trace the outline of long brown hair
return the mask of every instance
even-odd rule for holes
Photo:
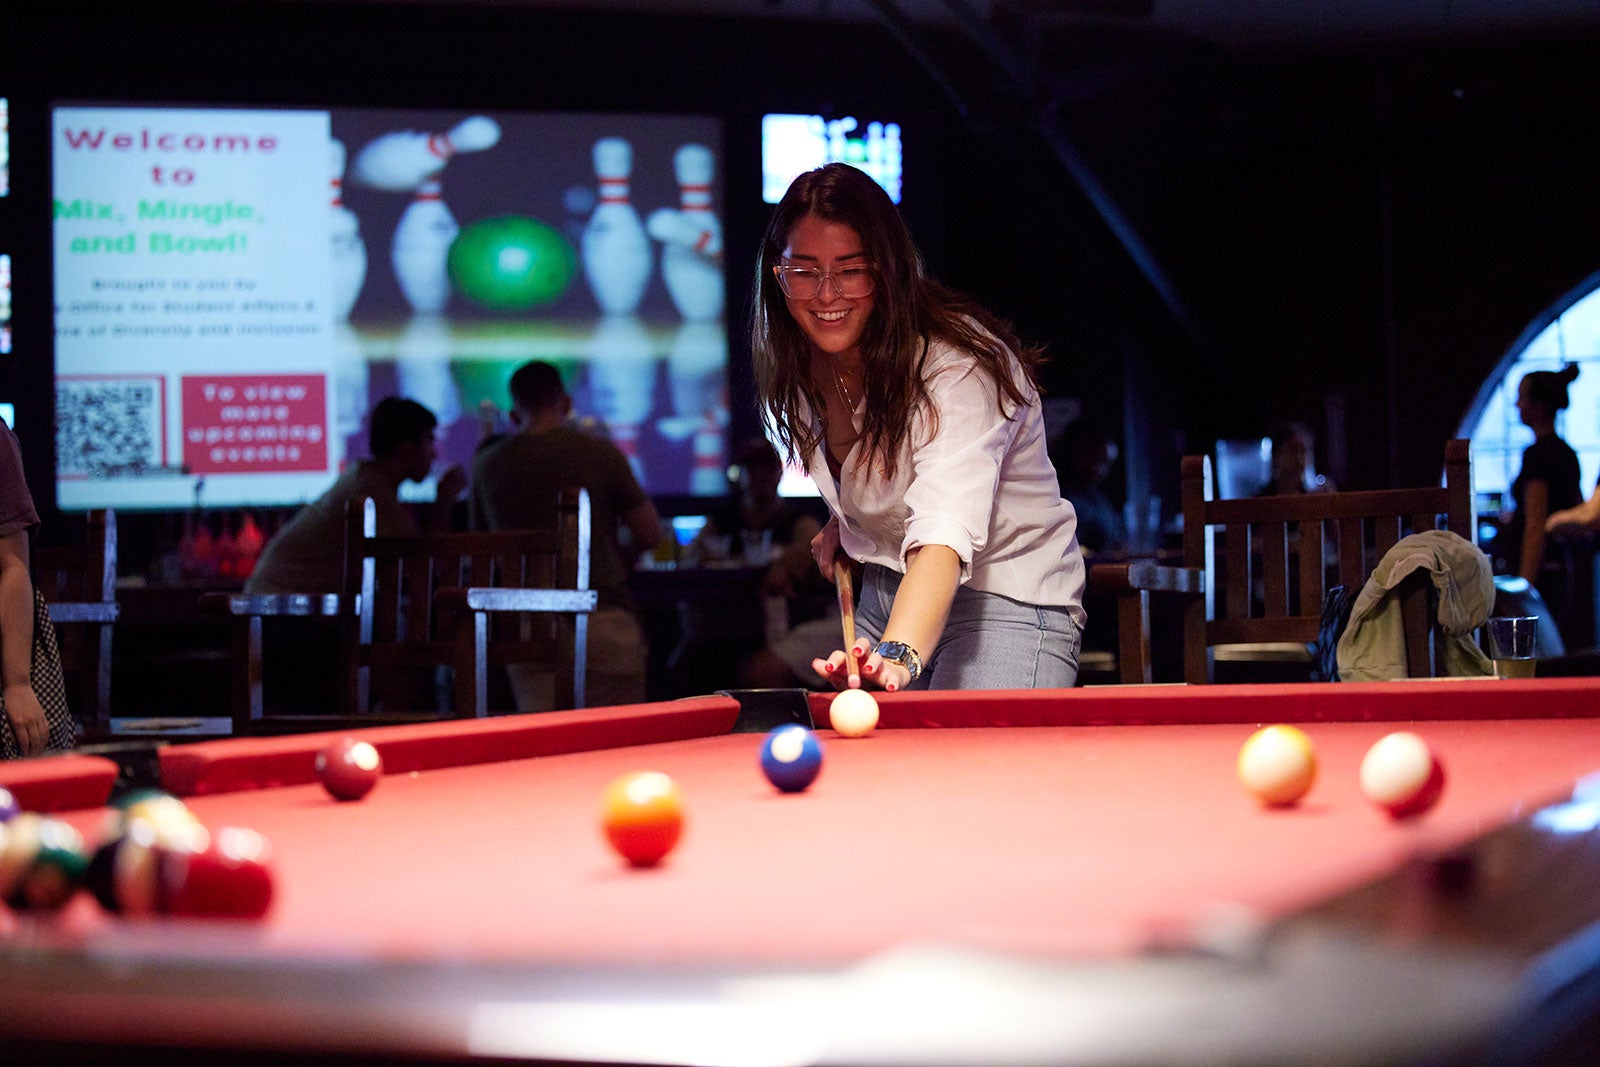
[[[1020,342],[1010,324],[926,274],[923,261],[898,210],[885,191],[861,170],[836,162],[798,176],[775,209],[762,243],[754,284],[751,345],[759,408],[786,452],[808,465],[821,440],[815,423],[801,418],[800,399],[815,413],[826,406],[810,375],[811,343],[790,313],[773,268],[779,264],[793,226],[808,215],[850,226],[861,239],[876,280],[874,313],[865,326],[860,345],[865,365],[864,456],[875,456],[891,477],[917,407],[930,401],[923,366],[932,340],[943,340],[971,355],[980,370],[996,382],[999,410],[1008,419],[1027,397],[1012,375],[1009,360],[1014,353],[1028,384],[1037,390],[1041,351]]]

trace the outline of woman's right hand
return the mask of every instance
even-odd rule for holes
[[[840,555],[840,536],[837,518],[830,515],[829,520],[811,540],[811,552],[821,574],[830,583],[834,581],[835,558]]]
[[[49,728],[46,714],[31,684],[18,683],[4,686],[5,711],[10,720],[13,734],[23,757],[32,757],[43,753],[48,739]]]

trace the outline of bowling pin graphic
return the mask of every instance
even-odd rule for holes
[[[452,372],[452,358],[454,343],[448,322],[441,316],[420,314],[410,319],[396,340],[394,349],[395,371],[400,394],[424,404],[436,415],[441,431],[463,416],[460,393]]]
[[[598,183],[598,203],[580,238],[583,269],[599,307],[608,315],[633,315],[640,305],[652,266],[651,245],[641,220],[630,199],[632,146],[626,139],[612,137],[598,140],[593,147],[593,163]]]
[[[366,360],[359,333],[348,322],[340,321],[333,324],[330,345],[332,358],[334,395],[333,404],[336,438],[341,444],[352,439],[359,433],[368,411],[370,385]]]
[[[383,191],[394,192],[411,192],[426,179],[437,176],[454,154],[483,151],[496,146],[502,134],[499,125],[493,118],[479,115],[466,118],[445,133],[431,133],[407,130],[385,134],[364,145],[351,167],[351,176],[360,184]]]
[[[658,421],[657,428],[664,437],[676,441],[690,440],[693,465],[689,477],[690,493],[718,496],[726,492],[726,429],[729,419],[726,389],[727,342],[723,323],[686,321],[679,326],[667,355],[667,374],[673,414]]]
[[[632,315],[607,315],[602,317],[589,346],[589,380],[595,407],[609,428],[612,440],[625,455],[642,484],[645,480],[639,445],[640,429],[651,413],[655,356],[648,333],[638,318]]]
[[[727,343],[722,318],[725,303],[721,221],[712,209],[711,189],[715,160],[709,147],[686,143],[674,154],[674,170],[680,189],[680,209],[661,209],[651,214],[648,225],[650,235],[663,243],[661,267],[664,282],[675,306],[684,319],[667,354],[667,372],[673,414],[659,421],[658,430],[671,439],[691,438],[693,465],[690,476],[690,492],[717,495],[725,491],[727,405],[726,394]]]
[[[394,233],[391,251],[391,262],[397,282],[413,311],[420,315],[433,315],[443,310],[450,292],[447,262],[449,249],[459,232],[459,225],[442,198],[442,184],[437,178],[429,178],[418,187],[411,203],[402,215]]]
[[[698,322],[720,319],[726,299],[722,265],[722,222],[712,209],[711,188],[715,161],[710,149],[700,144],[685,144],[674,155],[674,170],[680,189],[680,209],[661,209],[651,214],[647,232],[663,244],[661,266],[663,280],[674,303],[685,320]]]
[[[341,141],[330,140],[331,241],[331,304],[334,321],[339,322],[347,321],[364,283],[367,267],[367,250],[361,237],[358,217],[342,203],[342,186],[346,160],[346,149]]]
[[[486,150],[498,143],[501,133],[498,123],[486,116],[471,116],[443,134],[400,130],[377,138],[361,150],[352,171],[360,182],[385,191],[414,191],[414,197],[396,226],[391,249],[391,262],[399,287],[416,314],[438,314],[444,307],[449,295],[447,259],[449,249],[460,229],[442,195],[442,173],[450,158],[462,152]]]

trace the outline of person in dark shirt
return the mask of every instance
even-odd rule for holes
[[[1578,374],[1578,366],[1570,365],[1557,372],[1533,371],[1519,381],[1517,407],[1522,422],[1534,432],[1535,440],[1523,453],[1520,470],[1512,486],[1514,509],[1500,532],[1500,552],[1508,570],[1533,584],[1550,605],[1563,603],[1562,577],[1555,566],[1547,566],[1546,525],[1553,514],[1577,507],[1583,500],[1577,454],[1556,432],[1556,414],[1568,406],[1568,387]]]
[[[509,381],[516,431],[482,447],[474,460],[471,494],[473,526],[488,530],[545,528],[554,526],[560,491],[573,486],[588,489],[592,510],[591,585],[598,593],[598,607],[589,620],[585,702],[591,706],[637,703],[646,699],[647,644],[627,582],[635,556],[654,547],[660,535],[658,511],[633,474],[626,457],[615,444],[577,428],[571,422],[572,404],[557,367],[544,361],[531,361],[518,368]],[[550,711],[553,698],[546,675],[514,664],[508,669],[518,711]],[[628,548],[622,546],[622,532],[628,533]]]

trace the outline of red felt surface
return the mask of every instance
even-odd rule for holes
[[[363,802],[339,804],[314,784],[191,798],[191,807],[208,825],[247,825],[274,841],[280,893],[268,921],[233,949],[291,953],[576,962],[837,963],[907,944],[939,942],[1018,951],[1118,954],[1188,937],[1218,911],[1243,906],[1268,917],[1290,912],[1384,873],[1415,854],[1442,852],[1567,793],[1575,779],[1600,768],[1600,721],[1583,718],[1316,723],[1307,728],[1322,764],[1318,781],[1299,809],[1265,811],[1241,790],[1234,775],[1235,753],[1270,703],[1241,693],[1234,724],[939,729],[884,728],[859,741],[822,732],[827,763],[808,793],[780,795],[758,773],[759,734],[728,735],[392,774]],[[688,815],[684,840],[659,869],[631,871],[609,850],[600,831],[600,794],[614,775],[639,768],[670,773],[682,788]],[[1408,724],[1427,736],[1444,759],[1451,780],[1438,807],[1417,821],[1396,824],[1359,797],[1355,775],[1365,749],[1385,732]],[[65,922],[90,934],[121,927],[81,898]],[[82,812],[72,818],[93,834],[101,813]],[[160,942],[182,936],[179,927],[158,925]],[[904,703],[961,708],[966,699]]]

